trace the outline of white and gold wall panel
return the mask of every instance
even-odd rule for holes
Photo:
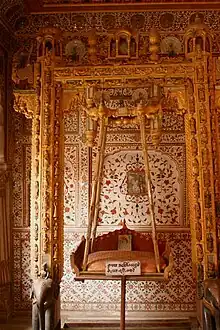
[[[158,311],[193,312],[195,309],[195,289],[192,276],[191,259],[191,241],[187,218],[187,204],[185,191],[186,187],[185,144],[184,122],[182,117],[170,113],[165,116],[163,123],[163,134],[161,143],[157,148],[152,145],[149,136],[149,155],[156,202],[156,215],[159,232],[159,237],[165,237],[169,242],[173,252],[175,265],[173,275],[168,283],[142,282],[127,282],[127,310],[137,312]],[[64,214],[64,272],[61,285],[61,303],[62,309],[67,311],[118,312],[120,308],[120,283],[112,281],[88,281],[84,283],[75,282],[69,260],[71,252],[79,244],[81,237],[86,231],[86,225],[88,217],[89,193],[89,154],[87,148],[83,142],[84,120],[80,114],[75,111],[65,114],[65,143]],[[143,164],[138,131],[132,128],[125,130],[120,129],[116,131],[111,129],[108,136],[99,216],[100,220],[98,229],[100,233],[119,228],[121,220],[126,219],[127,225],[135,229],[145,231],[148,236],[149,227],[147,203],[143,182],[143,192],[129,189],[127,172],[138,168],[141,173]],[[13,118],[15,126],[15,131],[13,179],[13,228],[14,268],[13,279],[15,306],[16,311],[29,310],[31,305],[29,293],[31,283],[30,278],[30,257],[29,206],[30,150],[31,137],[30,131],[31,123],[15,112]],[[120,197],[120,205],[117,203]]]

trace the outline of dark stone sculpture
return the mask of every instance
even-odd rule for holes
[[[220,330],[220,279],[209,279],[204,282],[204,288],[203,309],[203,325],[204,325],[203,329],[208,330]]]
[[[32,303],[32,330],[54,330],[55,325],[54,322],[55,308],[55,304],[59,294],[59,284],[55,282],[50,278],[49,279],[49,274],[48,269],[46,264],[44,264],[44,270],[39,278],[33,281],[31,293]]]

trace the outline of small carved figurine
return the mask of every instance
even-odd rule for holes
[[[192,138],[191,143],[191,147],[192,153],[195,157],[196,156],[198,152],[198,148],[197,141],[195,138]]]
[[[50,276],[47,265],[45,262],[39,278],[33,281],[31,293],[31,297],[33,301],[32,304],[32,330],[54,330],[54,314],[55,304],[59,294],[59,284],[53,281],[49,276]]]
[[[202,239],[202,228],[201,223],[197,221],[196,224],[196,238],[199,243]]]
[[[203,255],[204,257],[202,245],[201,244],[197,244],[197,260],[200,262],[204,261],[203,260]]]
[[[207,233],[206,235],[207,239],[206,237],[207,243],[207,250],[211,253],[213,252],[214,248],[213,238],[212,233]]]
[[[201,211],[200,204],[198,203],[196,203],[194,207],[195,211],[195,216],[198,221],[201,217]]]

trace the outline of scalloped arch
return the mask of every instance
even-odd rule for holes
[[[24,16],[25,8],[24,0],[4,0],[0,1],[0,20],[2,20],[7,23],[10,27],[14,27],[15,26],[18,19],[20,19],[21,16]]]

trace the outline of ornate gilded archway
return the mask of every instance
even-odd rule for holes
[[[96,65],[96,39],[91,36],[89,40],[89,53],[91,65],[85,66],[73,66],[63,65],[62,58],[62,39],[61,32],[54,28],[42,30],[38,38],[38,58],[35,67],[35,93],[29,94],[15,92],[15,109],[32,117],[32,163],[31,186],[31,261],[33,278],[39,274],[43,264],[47,263],[52,277],[56,282],[60,282],[62,274],[63,254],[63,174],[64,144],[63,111],[67,95],[65,91],[68,84],[72,85],[72,91],[68,93],[68,100],[74,110],[81,105],[86,86],[93,85],[103,88],[118,86],[139,88],[150,82],[159,83],[170,96],[167,100],[167,106],[184,115],[186,140],[187,188],[188,205],[192,239],[193,266],[198,285],[198,297],[202,297],[202,285],[205,278],[211,278],[216,275],[217,267],[217,243],[216,228],[215,199],[218,183],[216,179],[218,175],[218,167],[216,163],[216,140],[217,136],[214,91],[215,76],[213,68],[216,62],[212,55],[212,38],[206,26],[199,22],[189,26],[185,36],[185,60],[180,63],[173,61],[159,61],[159,50],[156,42],[152,41],[158,36],[153,33],[150,51],[151,61],[143,65],[134,65],[130,64],[118,66],[105,65],[101,66]]]

